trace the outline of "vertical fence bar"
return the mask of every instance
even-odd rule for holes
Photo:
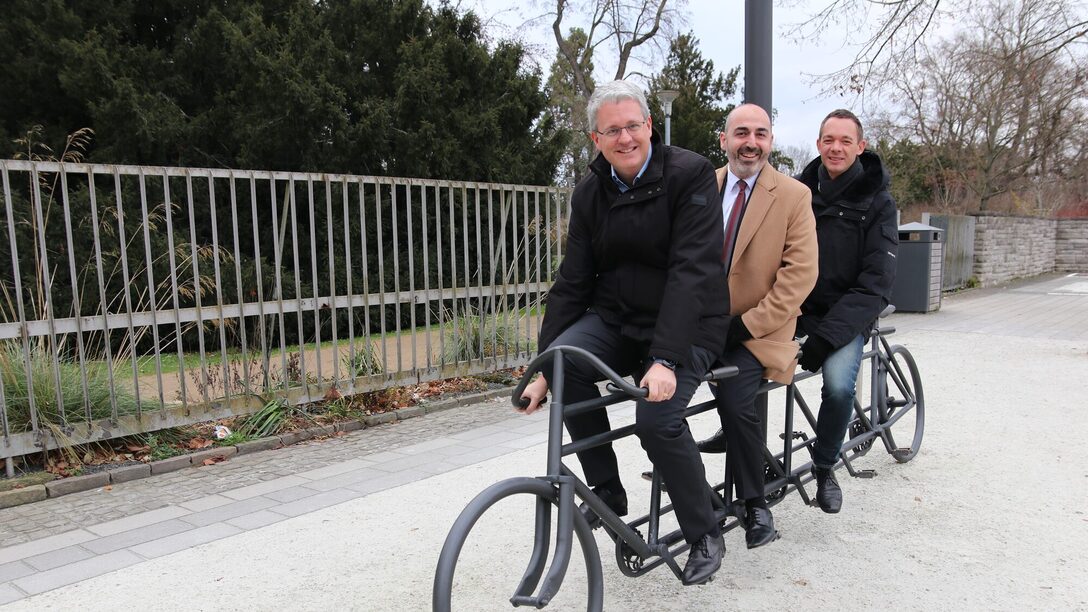
[[[90,398],[86,367],[86,354],[83,342],[82,319],[82,312],[80,295],[79,278],[75,263],[74,244],[71,225],[71,211],[68,193],[67,171],[62,163],[60,173],[62,212],[66,238],[70,280],[72,288],[72,312],[75,320],[76,334],[77,355],[84,414],[87,423],[92,420]]]
[[[301,276],[302,272],[299,257],[299,238],[297,216],[297,191],[294,174],[290,177],[290,196],[289,203],[290,211],[292,256],[295,285],[295,297],[297,310],[295,314],[297,333],[297,340],[300,382],[305,394],[309,395],[309,388],[305,352],[305,345],[303,296],[301,286]],[[307,185],[311,184],[307,178]]]
[[[431,338],[432,334],[430,316],[431,310],[429,252],[430,247],[428,225],[429,227],[428,212],[427,185],[423,184],[421,188],[421,220],[423,244],[423,281],[424,287],[425,349],[426,353],[425,360],[425,369],[430,370],[432,366],[432,355]]]
[[[525,349],[524,353],[527,358],[532,356],[532,338],[531,329],[533,317],[533,301],[529,298],[532,294],[530,287],[531,268],[530,263],[530,227],[529,206],[530,192],[528,187],[523,195],[522,204],[523,219],[521,228],[524,260],[521,278],[522,293],[525,297],[524,301],[525,317]],[[533,193],[537,193],[534,188]]]
[[[491,325],[491,339],[490,350],[493,363],[498,363],[499,356],[498,339],[498,311],[496,281],[496,238],[494,224],[495,211],[494,206],[494,189],[489,186],[487,190],[487,207],[488,261],[487,270],[489,270],[490,298],[490,305],[486,313],[486,319]],[[500,192],[500,207],[503,196]],[[486,357],[485,353],[480,357]],[[482,260],[483,252],[480,253]],[[485,313],[481,313],[482,318]]]
[[[175,247],[173,235],[173,227],[172,214],[173,206],[169,188],[169,175],[164,172],[163,177],[163,193],[165,204],[168,250],[168,258],[170,269],[170,278],[172,293],[172,300],[175,319],[175,328],[178,365],[179,393],[186,415],[191,414],[187,395],[186,374],[180,317],[180,309],[177,276],[178,268],[176,262]]]
[[[223,308],[223,289],[220,260],[221,254],[218,236],[218,229],[215,184],[215,177],[208,175],[208,193],[209,203],[208,210],[211,222],[212,236],[212,257],[215,293],[217,324],[220,346],[221,371],[224,400],[229,403],[231,394],[226,332],[227,323]],[[243,327],[244,319],[242,312],[243,303],[241,298],[238,303],[239,311],[239,327]],[[232,205],[231,214],[233,220],[235,213]]]
[[[415,279],[414,275],[415,269],[414,262],[415,252],[412,212],[413,201],[412,194],[412,186],[409,182],[405,187],[407,238],[406,252],[408,261],[408,292],[412,298],[409,305],[410,329],[409,339],[411,343],[411,350],[410,354],[412,359],[411,370],[418,371],[418,364],[416,346],[417,334],[415,308]],[[398,346],[402,335],[398,333]],[[401,299],[398,294],[398,305]]]
[[[449,221],[448,219],[449,233],[450,270],[451,279],[450,283],[452,296],[450,316],[451,330],[450,340],[454,348],[450,350],[451,361],[456,362],[457,358],[456,348],[460,342],[458,314],[457,307],[460,290],[458,280],[456,235],[457,219],[455,207],[455,186],[450,185],[448,193]],[[462,203],[465,191],[462,187]],[[442,363],[446,362],[445,352]]]
[[[478,184],[475,188],[475,217],[477,265],[476,264],[478,304],[477,310],[478,346],[477,359],[482,362],[485,352],[486,322],[484,315],[485,302],[484,295],[484,262],[482,244],[482,230],[480,188]]]
[[[443,245],[442,219],[441,212],[442,208],[441,193],[441,186],[436,183],[434,197],[435,232],[438,290],[438,299],[437,322],[439,333],[438,341],[439,345],[439,355],[438,360],[441,365],[445,364],[445,320],[444,312],[445,308],[444,291],[445,282],[444,278]]]
[[[249,365],[247,324],[244,312],[245,304],[245,294],[242,279],[242,259],[241,255],[238,210],[236,173],[231,169],[229,178],[231,211],[234,264],[237,299],[239,307],[239,338],[241,347],[241,365],[243,376],[241,393],[252,393]],[[258,273],[254,281],[259,291],[263,281]],[[259,306],[259,311],[263,312],[263,306]],[[255,205],[255,192],[253,196]]]
[[[142,418],[142,403],[139,377],[138,356],[138,339],[135,332],[131,291],[132,285],[127,253],[129,244],[126,233],[121,180],[119,170],[115,167],[113,173],[117,216],[118,234],[120,246],[120,256],[124,294],[124,303],[129,344],[128,349],[130,353],[129,357],[132,365],[133,388],[137,409],[137,416]],[[135,234],[133,240],[137,239]]]
[[[15,292],[17,312],[20,321],[27,321],[24,299],[18,249],[16,240],[14,214],[14,203],[11,195],[9,171],[6,164],[0,161],[2,172],[2,178],[8,229],[8,233],[13,270],[13,283]],[[39,431],[38,409],[34,391],[31,357],[31,352],[27,328],[24,324],[20,330],[20,340],[23,351],[23,363],[27,384],[27,397],[29,418],[32,431]],[[7,420],[7,404],[5,400],[3,408],[5,443],[9,444],[10,426]]]
[[[459,343],[465,350],[463,355],[467,360],[471,360],[477,349],[477,338],[473,338],[470,331],[471,324],[471,278],[470,273],[468,209],[469,209],[468,193],[466,188],[462,186],[462,240],[463,278],[465,299],[463,313],[461,320],[463,337],[459,335]]]
[[[374,208],[378,214],[378,303],[381,308],[379,321],[382,333],[382,362],[385,366],[386,374],[390,368],[390,351],[385,341],[385,247],[384,232],[382,220],[382,182],[374,181]]]
[[[275,277],[274,288],[275,297],[278,304],[278,331],[282,372],[282,386],[285,391],[289,389],[289,379],[285,333],[286,328],[282,286],[282,246],[286,229],[287,217],[287,208],[290,196],[284,194],[284,209],[281,215],[278,212],[277,190],[275,177],[269,172],[273,221],[272,226],[273,230],[274,270]],[[293,194],[293,183],[289,183],[289,187]],[[281,224],[279,216],[284,217]]]
[[[253,236],[253,241],[255,272],[258,309],[258,327],[263,370],[262,377],[262,391],[269,391],[272,387],[271,370],[270,339],[266,321],[263,272],[261,263],[262,259],[261,254],[259,230],[260,225],[257,204],[257,190],[255,173],[250,172],[251,227]],[[272,232],[275,241],[276,230],[274,194],[273,196],[273,215]],[[275,187],[270,175],[269,185],[270,191],[274,193]],[[274,283],[275,288],[279,285]]]
[[[552,191],[546,191],[545,203],[546,243],[547,247],[546,252],[546,277],[548,281],[552,280],[551,276],[553,268],[552,261],[552,254],[554,249],[551,218],[554,199]]]
[[[541,219],[540,212],[540,199],[541,193],[538,189],[534,195],[534,213],[535,233],[536,237],[534,258],[536,271],[536,304],[543,304],[542,293],[543,286],[542,275],[541,242],[548,240],[548,234],[545,228],[545,222]],[[537,345],[537,353],[541,352],[547,348],[547,347]],[[539,332],[539,324],[536,327]],[[539,333],[537,337],[539,340]]]
[[[332,185],[330,179],[326,176],[325,181],[326,209],[326,228],[328,248],[329,288],[329,305],[331,320],[330,329],[332,337],[331,342],[333,379],[333,384],[338,390],[340,385],[339,369],[340,355],[337,318],[337,291],[333,223],[332,192]]]
[[[506,256],[507,223],[510,219],[517,226],[518,218],[518,212],[517,193],[514,188],[510,188],[509,201],[506,205],[507,197],[504,186],[503,201],[503,215],[500,219],[504,227],[498,232],[503,236],[500,244],[498,257],[503,265],[499,270],[499,278],[503,278],[503,285],[499,290],[499,301],[503,307],[503,334],[510,333],[510,277],[512,273],[516,279],[518,271],[510,267],[510,263]],[[510,363],[510,339],[506,337],[503,341],[503,357],[506,363],[502,367],[507,367]],[[516,355],[518,348],[518,333],[517,319],[515,319],[514,334],[514,350]],[[518,316],[515,303],[514,317]],[[518,296],[516,283],[514,297]]]
[[[49,335],[49,345],[51,350],[53,371],[58,415],[62,425],[67,423],[66,411],[64,405],[60,367],[60,362],[53,308],[52,291],[52,275],[49,271],[45,230],[45,217],[42,206],[39,175],[36,168],[32,169],[33,185],[34,224],[37,228],[37,236],[39,243],[39,276],[38,280],[39,294],[48,323]]]
[[[321,385],[323,380],[321,363],[322,341],[320,330],[321,326],[319,301],[320,297],[317,262],[316,219],[316,210],[313,189],[313,181],[311,177],[307,182],[309,239],[311,247],[311,275],[312,281],[311,294],[313,299],[315,351],[314,355],[316,368],[317,384]],[[299,338],[300,351],[305,351],[305,338]],[[304,369],[303,374],[307,388],[309,378]],[[300,293],[299,298],[301,322],[302,301]]]
[[[208,393],[208,379],[202,312],[202,286],[199,268],[199,258],[195,225],[195,211],[191,172],[187,169],[185,175],[187,205],[189,220],[189,238],[191,263],[193,274],[193,286],[196,318],[195,329],[197,335],[200,373],[199,385],[206,411],[211,402]],[[209,185],[212,179],[208,176]],[[194,379],[194,384],[198,383]]]
[[[348,297],[347,319],[349,344],[348,345],[348,367],[344,373],[347,380],[349,395],[355,395],[355,379],[357,375],[357,366],[355,345],[356,339],[354,327],[355,311],[354,304],[353,271],[351,252],[351,218],[349,210],[349,184],[345,176],[341,184],[343,215],[346,284],[346,293]],[[339,363],[339,348],[337,354],[337,363]]]
[[[393,270],[394,305],[395,321],[394,328],[395,332],[394,339],[397,351],[397,374],[404,370],[403,365],[400,333],[402,322],[401,316],[400,265],[399,235],[397,186],[395,182],[389,181],[391,196],[391,230],[392,238]]]
[[[371,331],[370,312],[369,256],[366,223],[365,196],[365,181],[359,180],[359,205],[361,244],[361,256],[363,268],[363,300],[365,349],[365,355],[368,357],[373,354],[375,348],[370,338]],[[387,363],[384,359],[384,346],[383,344],[382,373],[387,371]],[[380,220],[377,227],[380,234]],[[379,246],[379,258],[381,257]]]
[[[99,302],[103,325],[103,350],[106,361],[106,372],[110,393],[111,421],[116,422],[118,418],[117,392],[114,371],[113,359],[109,325],[108,320],[108,305],[105,290],[106,279],[104,273],[100,236],[97,197],[93,172],[89,168],[87,172],[89,202],[90,206],[95,268],[98,280]]]

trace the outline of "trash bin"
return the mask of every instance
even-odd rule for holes
[[[896,277],[892,292],[891,301],[899,312],[927,312],[939,310],[941,299],[943,253],[943,229],[919,223],[910,223],[899,226],[899,245]]]

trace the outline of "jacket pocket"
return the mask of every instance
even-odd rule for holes
[[[775,370],[787,370],[796,358],[800,345],[795,341],[784,342],[764,339],[751,339],[744,342],[744,346],[750,351],[765,368]]]

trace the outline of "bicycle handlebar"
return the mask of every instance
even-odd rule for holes
[[[525,372],[512,394],[512,402],[515,408],[524,409],[529,405],[530,399],[521,397],[533,375],[541,370],[557,354],[571,354],[584,358],[600,374],[609,381],[606,387],[612,393],[624,393],[633,398],[644,398],[648,396],[649,390],[645,388],[636,386],[630,383],[610,368],[599,358],[588,351],[578,347],[561,345],[552,347],[541,353],[528,365]],[[736,376],[740,370],[735,366],[727,365],[713,369],[702,376],[702,381],[712,381]],[[546,398],[539,403],[545,403]]]

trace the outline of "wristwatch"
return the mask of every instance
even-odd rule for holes
[[[672,371],[675,371],[677,364],[676,362],[671,360],[660,358],[652,357],[651,355],[650,360],[652,364],[658,364],[663,366],[667,368]]]

